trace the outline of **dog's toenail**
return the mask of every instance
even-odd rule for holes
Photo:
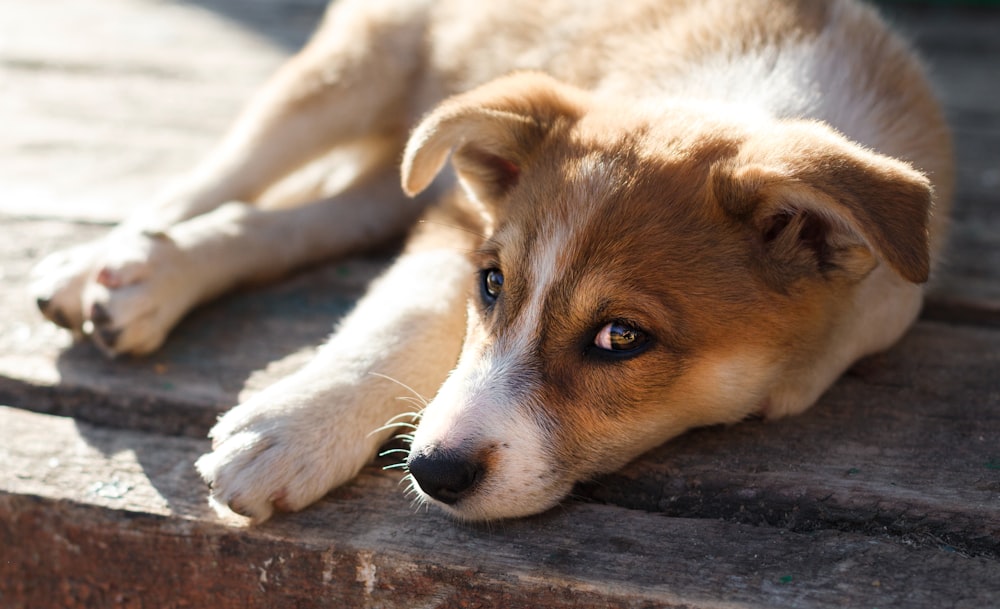
[[[90,315],[90,319],[97,325],[102,325],[110,322],[111,318],[106,308],[101,303],[94,303],[91,308]]]
[[[39,297],[36,300],[37,307],[44,313],[45,313],[48,307],[51,303],[51,298]]]
[[[56,309],[51,315],[51,319],[55,324],[64,328],[71,329],[71,325],[67,317],[64,312],[60,309]]]
[[[171,240],[168,234],[164,230],[156,229],[146,229],[141,232],[145,236],[155,240],[169,241]]]
[[[98,333],[100,340],[104,345],[112,349],[119,338],[122,331],[121,329],[104,328],[99,330]]]
[[[250,510],[245,507],[240,503],[238,499],[234,499],[227,503],[227,507],[234,513],[247,518],[252,518],[254,517]]]

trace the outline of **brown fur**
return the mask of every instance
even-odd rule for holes
[[[505,342],[507,334],[522,333],[535,275],[535,261],[549,236],[570,231],[558,261],[559,276],[544,294],[539,325],[516,357],[515,384],[528,393],[513,399],[531,404],[533,415],[551,434],[553,460],[574,479],[613,469],[665,438],[695,426],[740,420],[766,406],[771,383],[814,361],[848,312],[851,292],[883,259],[908,281],[925,282],[929,271],[928,220],[932,192],[927,178],[906,165],[851,144],[819,123],[790,122],[762,132],[736,121],[693,112],[647,117],[589,100],[586,94],[534,73],[511,76],[449,101],[421,124],[411,140],[403,167],[407,190],[417,192],[442,165],[446,154],[456,143],[454,164],[471,198],[483,207],[488,238],[474,259],[478,268],[501,267],[507,279],[494,310],[473,309],[466,341],[481,351]],[[627,320],[657,338],[643,355],[618,361],[594,356],[590,341],[608,319]],[[604,169],[599,184],[580,167],[597,161]],[[743,367],[730,371],[741,378],[720,379],[719,366],[735,361]]]

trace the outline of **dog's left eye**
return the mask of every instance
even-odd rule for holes
[[[502,273],[499,269],[492,268],[481,271],[481,287],[483,300],[490,305],[496,301],[502,290],[504,282],[504,277]]]
[[[616,321],[607,324],[599,330],[594,340],[594,345],[600,349],[617,354],[624,355],[635,352],[649,344],[649,337],[645,332],[626,322]]]

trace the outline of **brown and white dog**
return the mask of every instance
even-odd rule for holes
[[[418,422],[407,463],[419,493],[461,519],[491,519],[531,514],[552,507],[580,480],[614,469],[692,426],[737,422],[752,414],[779,417],[804,411],[857,358],[890,347],[915,319],[941,238],[953,183],[950,144],[942,114],[910,49],[886,30],[873,11],[850,0],[587,0],[513,0],[497,4],[455,0],[341,0],[333,5],[314,38],[252,102],[217,150],[177,189],[98,242],[53,255],[37,268],[36,296],[49,319],[91,336],[109,355],[150,353],[188,309],[234,286],[402,235],[423,215],[398,261],[379,279],[309,365],[232,410],[213,428],[214,450],[196,463],[218,504],[262,522],[278,510],[299,510],[352,478],[391,435]],[[320,159],[336,159],[340,183],[295,189],[285,178]],[[400,396],[402,384],[430,399],[418,416]]]

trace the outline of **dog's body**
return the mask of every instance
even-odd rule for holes
[[[275,276],[303,264],[397,236],[427,213],[402,254],[308,366],[227,413],[213,431],[214,451],[197,462],[218,503],[260,521],[277,509],[298,510],[354,476],[399,425],[410,424],[399,383],[428,398],[407,464],[421,492],[461,518],[486,519],[536,513],[558,502],[576,481],[616,468],[651,447],[695,426],[798,413],[807,408],[857,358],[892,345],[916,317],[932,260],[940,248],[952,177],[949,138],[940,112],[909,49],[885,31],[873,12],[850,1],[517,1],[499,4],[425,0],[339,0],[311,42],[256,98],[223,143],[186,184],[99,242],[53,256],[38,268],[38,303],[53,321],[88,333],[111,354],[151,352],[185,311],[236,284]],[[333,149],[350,149],[346,186],[334,193],[274,186],[289,174]],[[402,152],[404,190],[412,196],[428,188],[450,156],[456,171],[437,180],[434,206],[407,200],[399,191],[396,166]]]

